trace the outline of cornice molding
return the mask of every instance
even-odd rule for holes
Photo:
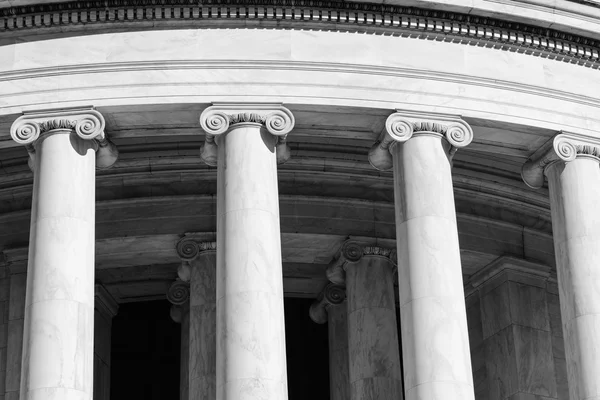
[[[262,125],[271,134],[278,137],[278,142],[276,146],[278,165],[286,162],[290,157],[290,150],[286,143],[287,134],[292,130],[295,124],[295,120],[291,111],[280,104],[213,103],[213,105],[205,109],[200,116],[200,125],[206,134],[205,141],[200,150],[202,160],[208,165],[217,166],[217,144],[215,138],[227,132],[236,124],[250,123]]]
[[[345,270],[348,263],[354,263],[359,261],[366,256],[375,256],[387,258],[391,263],[391,265],[395,270],[397,262],[396,248],[389,248],[373,245],[366,245],[358,241],[352,240],[347,240],[342,246],[338,258],[335,260],[327,267],[326,274],[330,282],[339,285],[345,285],[346,279],[346,272]]]
[[[534,153],[522,167],[521,176],[524,182],[531,188],[538,189],[542,187],[544,183],[546,168],[552,163],[561,161],[565,162],[569,162],[582,157],[589,157],[600,161],[600,139],[566,132],[563,131],[555,136]]]
[[[99,310],[106,318],[110,320],[117,314],[119,306],[115,299],[113,297],[101,284],[95,284],[95,308]]]
[[[369,151],[369,161],[372,166],[379,170],[390,170],[393,166],[393,159],[391,150],[396,143],[404,143],[414,136],[427,134],[440,136],[446,139],[451,146],[449,153],[450,158],[455,153],[457,149],[467,146],[473,139],[473,132],[469,124],[468,124],[458,116],[442,114],[419,113],[399,110],[396,113],[392,114],[387,118],[384,129],[378,142],[373,145]]]
[[[76,1],[53,4],[42,4],[0,9],[0,31],[6,37],[20,37],[34,30],[56,33],[76,30],[78,26],[84,31],[100,25],[115,25],[115,29],[154,29],[162,24],[166,26],[194,27],[247,26],[249,20],[268,26],[288,28],[370,32],[433,40],[447,41],[515,51],[595,68],[600,67],[600,41],[593,39],[541,27],[481,16],[420,8],[377,4],[319,0],[306,0],[302,1],[278,0],[265,1],[251,0],[207,1],[200,5],[189,0],[172,0],[157,2],[153,0],[107,0],[103,1]]]
[[[313,322],[320,324],[323,324],[327,322],[327,309],[331,306],[341,305],[346,300],[346,290],[344,286],[330,283],[323,290],[319,295],[316,301],[311,306],[309,310],[309,315]]]
[[[100,168],[107,168],[112,166],[118,158],[118,151],[115,145],[109,141],[104,131],[105,125],[104,117],[97,111],[91,107],[87,108],[63,109],[57,110],[25,113],[14,121],[11,127],[10,133],[13,140],[18,144],[25,146],[30,156],[30,167],[35,159],[35,147],[38,140],[46,136],[63,131],[74,131],[78,137],[84,140],[91,140],[95,143],[96,153],[96,166]]]

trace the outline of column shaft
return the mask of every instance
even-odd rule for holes
[[[72,130],[59,129],[47,133],[36,142],[36,152],[27,285],[21,399],[32,400],[83,400],[91,400],[93,391],[94,273],[95,173],[95,150],[92,141],[80,139]]]
[[[216,281],[216,251],[211,251],[201,252],[198,258],[191,262],[192,266],[190,273],[190,320],[189,343],[189,381],[190,399],[194,400],[201,399],[216,399],[216,291],[215,287]]]
[[[466,400],[474,398],[462,275],[449,154],[449,144],[441,135],[426,133],[415,135],[404,143],[399,143],[392,149],[394,167],[399,291],[406,400],[426,399],[431,400]]]
[[[389,258],[380,256],[363,256],[359,261],[346,263],[346,279],[348,322],[350,393],[350,400],[402,400],[402,388],[398,341],[392,273],[393,266]]]
[[[283,299],[283,290],[276,157],[275,145],[278,138],[270,134],[260,123],[247,122],[233,124],[229,130],[218,138],[217,283],[217,400],[259,399],[268,400],[287,400],[287,383]]]
[[[335,305],[327,306],[328,324],[329,356],[330,386],[330,400],[346,400],[350,399],[349,384],[348,334],[347,317],[347,303],[345,302]]]
[[[183,304],[181,311],[181,335],[180,358],[180,400],[197,399],[190,396],[190,383],[189,381],[190,373],[189,369],[190,363],[190,308],[189,304]]]
[[[559,161],[548,166],[546,170],[550,192],[553,232],[559,288],[560,303],[563,325],[569,389],[571,400],[587,400],[600,399],[600,270],[599,266],[600,232],[600,170],[597,159],[583,156],[566,163]]]

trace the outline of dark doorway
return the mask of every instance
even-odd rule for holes
[[[111,400],[159,400],[179,398],[180,326],[170,318],[170,303],[166,301],[157,301],[122,304],[117,316],[113,319],[111,365]],[[285,298],[286,344],[289,400],[329,400],[328,340],[327,325],[317,325],[309,318],[309,308],[313,299]]]
[[[111,400],[152,400],[179,399],[180,326],[170,318],[170,311],[171,305],[167,300],[149,302],[129,303],[120,305],[118,313],[113,320],[112,335],[111,370]]]

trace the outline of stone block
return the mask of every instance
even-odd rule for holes
[[[548,319],[548,312],[546,294],[546,290],[539,287],[513,282],[509,282],[508,286],[509,288],[508,292],[510,303],[510,315],[511,323],[542,330],[549,331],[550,327]]]
[[[494,335],[511,324],[509,294],[508,283],[505,282],[481,297],[481,313],[483,336],[484,339]]]

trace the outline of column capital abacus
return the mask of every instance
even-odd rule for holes
[[[329,282],[318,296],[309,309],[309,315],[313,322],[320,324],[323,324],[327,322],[327,309],[331,306],[335,306],[343,303],[346,298],[346,290],[344,286],[336,284],[330,283]]]
[[[182,262],[178,270],[178,276],[182,281],[189,282],[191,275],[191,262],[196,259],[199,255],[203,253],[216,251],[217,245],[216,241],[201,241],[192,237],[186,236],[179,240],[176,246],[177,253]]]
[[[537,190],[542,187],[545,179],[545,172],[548,166],[558,161],[569,162],[579,158],[591,158],[600,161],[600,138],[590,137],[563,131],[556,135],[533,154],[522,167],[521,176],[526,185]]]
[[[390,261],[392,266],[395,268],[397,263],[397,256],[396,249],[372,245],[365,245],[357,241],[349,240],[343,244],[338,258],[329,265],[326,271],[326,275],[330,282],[340,285],[345,285],[346,279],[346,268],[348,263],[354,263],[366,256],[374,256],[386,258]]]
[[[213,105],[205,109],[200,116],[200,124],[206,135],[205,143],[201,146],[201,159],[209,166],[217,166],[217,146],[216,137],[227,132],[235,125],[247,123],[262,125],[270,134],[279,137],[276,147],[278,164],[285,163],[290,157],[290,150],[286,143],[287,134],[292,130],[295,124],[295,119],[290,110],[280,104],[269,104],[261,103],[255,104],[233,103],[213,103]]]
[[[408,111],[398,111],[387,118],[385,128],[381,134],[378,142],[373,145],[369,152],[369,161],[372,166],[379,170],[388,170],[392,168],[393,164],[393,159],[391,150],[396,143],[404,143],[414,136],[421,135],[435,135],[445,138],[450,145],[449,156],[453,156],[457,149],[469,145],[473,138],[473,132],[469,124],[464,121],[460,116],[442,114],[420,113]]]
[[[65,109],[36,112],[27,112],[15,120],[10,131],[12,139],[17,143],[25,146],[30,154],[30,161],[35,161],[35,146],[38,140],[52,134],[67,131],[75,132],[80,139],[93,141],[96,149],[96,167],[101,168],[109,168],[115,163],[118,157],[118,151],[115,145],[109,141],[104,131],[105,125],[104,117],[97,111],[91,107],[87,108]]]

